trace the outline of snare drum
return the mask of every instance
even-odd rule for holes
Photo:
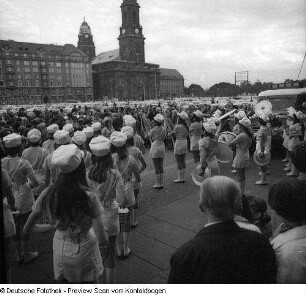
[[[237,137],[236,136],[234,133],[227,131],[226,132],[222,132],[219,137],[218,140],[218,142],[224,142],[228,144]]]

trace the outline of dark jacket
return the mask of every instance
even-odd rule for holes
[[[267,238],[258,233],[240,228],[232,221],[225,221],[220,223],[214,224],[203,229],[192,239],[179,248],[173,255],[170,261],[171,269],[168,283],[182,284],[189,283],[195,284],[216,283],[274,283],[276,276],[276,260],[274,252]]]

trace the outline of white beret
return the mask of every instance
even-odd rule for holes
[[[57,124],[53,124],[47,127],[47,132],[52,134],[59,130],[59,126]]]
[[[125,134],[126,134],[127,138],[128,139],[133,138],[134,132],[133,128],[130,126],[124,126],[123,128],[122,126],[121,132]]]
[[[69,132],[70,133],[74,131],[74,127],[73,126],[70,122],[69,124],[67,124],[63,126],[63,130],[65,130]]]
[[[89,146],[93,154],[97,156],[104,156],[108,154],[110,152],[111,142],[109,139],[103,136],[100,136],[93,138],[89,144]]]
[[[237,114],[233,115],[239,120],[240,120],[247,117],[247,116],[244,111],[240,110]]]
[[[83,145],[86,141],[87,138],[86,137],[85,133],[81,131],[76,131],[74,134],[73,138],[72,136],[72,141],[77,145]]]
[[[63,173],[69,173],[73,171],[79,166],[81,162],[83,157],[83,153],[77,146],[73,144],[68,144],[70,145],[65,145],[61,146],[53,152],[51,163],[54,167],[58,169]]]
[[[110,140],[113,145],[117,147],[123,147],[125,144],[127,140],[127,135],[121,132],[116,131],[112,133],[110,137]]]
[[[240,120],[239,121],[240,124],[249,129],[251,126],[251,120],[246,117],[245,117]]]
[[[71,139],[68,131],[64,130],[59,130],[54,133],[54,140],[56,144],[62,145],[67,144],[70,140]]]
[[[3,140],[4,143],[7,148],[13,148],[21,145],[22,137],[21,135],[14,133],[13,133],[4,137]]]
[[[160,114],[157,114],[154,118],[154,120],[160,123],[162,123],[164,120],[164,116]]]
[[[132,115],[127,115],[126,117],[125,115],[124,122],[126,126],[129,126],[134,127],[136,124],[136,119],[131,116]]]
[[[92,124],[92,127],[94,132],[101,130],[101,123],[100,122],[96,122]]]
[[[34,143],[38,142],[39,140],[40,142],[41,136],[41,132],[37,129],[32,129],[27,133],[27,137],[29,141],[29,142]]]
[[[94,133],[94,131],[92,127],[85,127],[83,130],[83,132],[86,136],[87,139],[93,137]]]
[[[186,121],[186,119],[187,121],[189,117],[188,114],[184,111],[181,112],[177,114],[180,118],[181,118]]]
[[[296,111],[293,107],[289,107],[288,109],[287,107],[287,113],[289,117],[293,117]]]
[[[203,114],[200,110],[196,110],[193,114],[199,118],[202,119],[203,118]]]
[[[209,133],[210,133],[214,134],[217,130],[217,127],[214,121],[212,120],[208,120],[207,122],[203,123],[203,126],[205,130]]]

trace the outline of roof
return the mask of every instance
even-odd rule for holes
[[[161,76],[181,76],[179,77],[183,78],[183,75],[179,73],[176,69],[172,69],[160,68]]]
[[[120,60],[119,48],[114,50],[108,51],[107,52],[103,52],[97,56],[96,56],[92,62],[92,65],[97,64],[105,63],[108,62],[116,60]]]
[[[261,96],[282,96],[280,95],[286,96],[293,95],[297,95],[301,94],[306,93],[306,88],[297,88],[295,89],[283,89],[267,90],[262,92],[258,94],[259,98]]]
[[[46,55],[70,55],[73,53],[78,53],[82,56],[86,57],[87,55],[80,50],[78,48],[71,44],[60,45],[50,44],[40,44],[36,43],[20,42],[12,40],[0,40],[0,48],[1,48],[6,45],[8,45],[12,50],[14,52],[29,53],[34,54],[38,51],[39,51],[45,52]]]

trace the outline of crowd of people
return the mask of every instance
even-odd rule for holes
[[[214,108],[193,106],[185,109],[174,105],[164,109],[161,105],[136,108],[127,107],[98,109],[75,107],[67,115],[63,109],[27,112],[23,107],[16,114],[9,110],[1,115],[0,126],[3,206],[6,251],[13,243],[16,261],[20,264],[30,263],[40,255],[31,249],[31,234],[54,231],[53,244],[53,264],[55,280],[61,283],[99,283],[103,272],[106,283],[115,283],[116,257],[128,258],[130,251],[131,230],[138,226],[137,215],[139,206],[138,197],[142,187],[141,174],[147,166],[144,156],[147,147],[154,165],[155,181],[152,188],[161,191],[164,187],[164,159],[166,149],[173,149],[177,166],[177,178],[173,183],[184,184],[186,175],[186,156],[191,150],[197,173],[205,180],[201,183],[199,207],[208,219],[208,224],[191,240],[174,253],[171,259],[170,283],[306,283],[306,159],[305,114],[290,107],[282,126],[286,157],[283,161],[287,163],[285,169],[289,178],[279,181],[269,188],[268,204],[283,221],[276,232],[272,234],[271,219],[265,197],[245,196],[246,170],[250,163],[250,149],[254,141],[256,146],[253,158],[259,169],[260,180],[254,184],[266,186],[270,163],[273,120],[271,114],[256,115],[249,105],[232,113],[233,106],[227,106],[221,110]],[[218,160],[218,146],[220,142],[225,143],[233,152],[233,172],[237,181],[221,175]],[[8,259],[7,264],[8,281],[10,281],[10,264]],[[254,116],[258,125],[254,131]]]

